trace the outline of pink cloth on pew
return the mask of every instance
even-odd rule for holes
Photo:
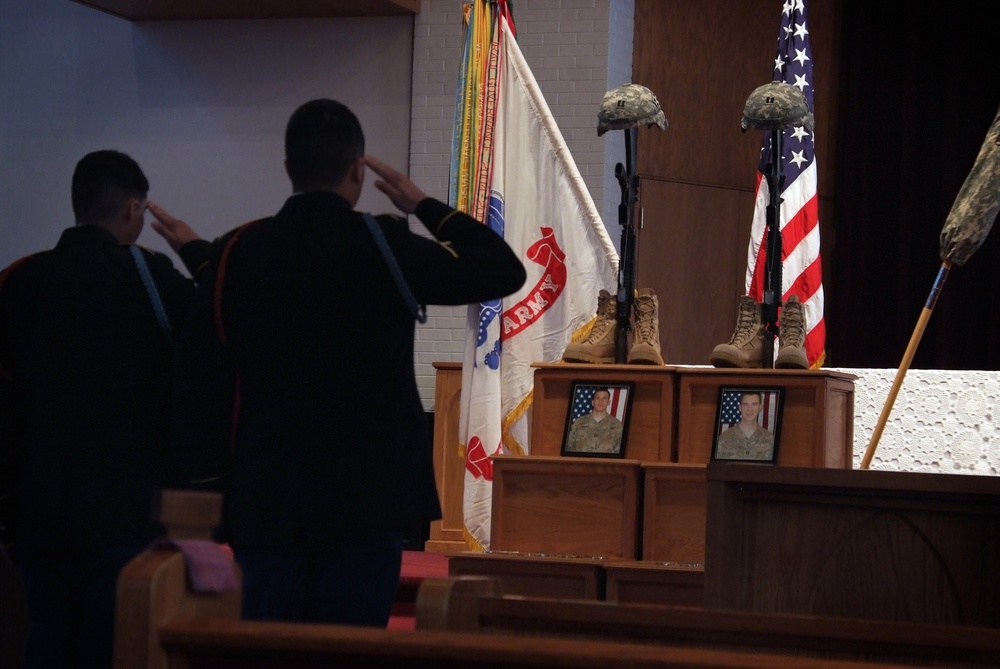
[[[178,550],[183,554],[187,570],[188,585],[192,592],[201,593],[224,593],[236,590],[238,586],[231,547],[210,540],[194,539],[160,539],[152,545],[152,550]]]

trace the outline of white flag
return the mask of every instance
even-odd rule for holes
[[[530,449],[528,429],[533,386],[533,363],[560,361],[566,346],[594,317],[600,288],[615,292],[618,256],[579,171],[505,19],[501,18],[499,81],[496,119],[492,142],[492,167],[488,224],[503,235],[525,264],[528,278],[522,290],[494,304],[470,306],[462,388],[460,434],[466,449],[464,512],[467,539],[474,548],[489,549],[492,496],[492,466],[488,456],[498,453],[527,454]]]

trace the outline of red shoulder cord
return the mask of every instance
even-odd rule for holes
[[[238,238],[247,228],[265,219],[260,219],[243,225],[233,233],[223,250],[219,263],[216,278],[213,303],[213,310],[217,334],[221,343],[224,347],[228,345],[223,318],[222,299],[225,275],[231,251]],[[240,376],[236,375],[231,422],[230,444],[231,452],[235,451],[237,427],[239,420],[241,400],[240,389]]]

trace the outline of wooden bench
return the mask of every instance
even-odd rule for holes
[[[327,625],[251,621],[239,620],[233,598],[194,595],[184,586],[182,557],[161,551],[142,555],[122,572],[123,597],[118,603],[135,624],[122,623],[117,627],[115,669],[303,669],[308,668],[453,669],[472,667],[479,669],[522,668],[607,669],[612,668],[661,669],[695,668],[736,669],[833,669],[840,667],[871,669],[901,666],[860,662],[849,662],[699,648],[662,646],[613,640],[569,639],[557,636],[418,629],[413,631]]]
[[[841,661],[882,661],[914,666],[957,667],[1000,667],[1000,628],[975,627],[754,612],[666,605],[566,599],[502,594],[502,582],[497,578],[469,576],[424,581],[417,599],[416,629],[508,634],[515,633],[664,645],[743,652],[821,657]]]
[[[115,637],[115,669],[304,669],[309,668],[394,669],[497,669],[504,668],[625,669],[833,669],[846,666],[855,669],[884,669],[901,665],[838,661],[727,650],[659,645],[615,639],[582,639],[553,634],[545,636],[516,632],[454,631],[446,629],[419,629],[412,631],[329,625],[250,621],[240,620],[240,590],[217,594],[194,593],[189,586],[183,554],[167,550],[150,550],[139,555],[124,568],[119,579]],[[162,500],[161,520],[191,499],[166,492]],[[188,523],[188,536],[199,536],[214,516],[209,511],[198,523]],[[423,584],[417,601],[427,601]]]
[[[419,629],[410,631],[327,625],[249,621],[238,619],[238,595],[196,595],[186,587],[183,559],[178,553],[158,551],[141,554],[122,572],[119,600],[119,623],[116,629],[115,669],[301,669],[310,668],[453,669],[469,667],[480,669],[561,667],[567,669],[605,669],[619,667],[658,669],[696,668],[765,669],[833,669],[846,666],[856,669],[874,669],[901,666],[860,662],[844,662],[799,657],[698,648],[662,646],[614,640],[602,641],[535,635]]]
[[[899,669],[905,665],[817,659],[791,656],[617,642],[505,634],[441,631],[405,631],[355,627],[191,618],[172,621],[160,629],[159,637],[164,663],[145,665],[178,669],[317,669],[522,669],[626,669]]]

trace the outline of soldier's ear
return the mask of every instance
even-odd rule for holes
[[[145,217],[145,212],[148,206],[148,200],[135,197],[129,199],[127,214],[129,219],[132,222],[138,221],[141,223]]]
[[[363,155],[356,158],[349,172],[349,178],[360,187],[363,184],[366,171],[366,163]]]

